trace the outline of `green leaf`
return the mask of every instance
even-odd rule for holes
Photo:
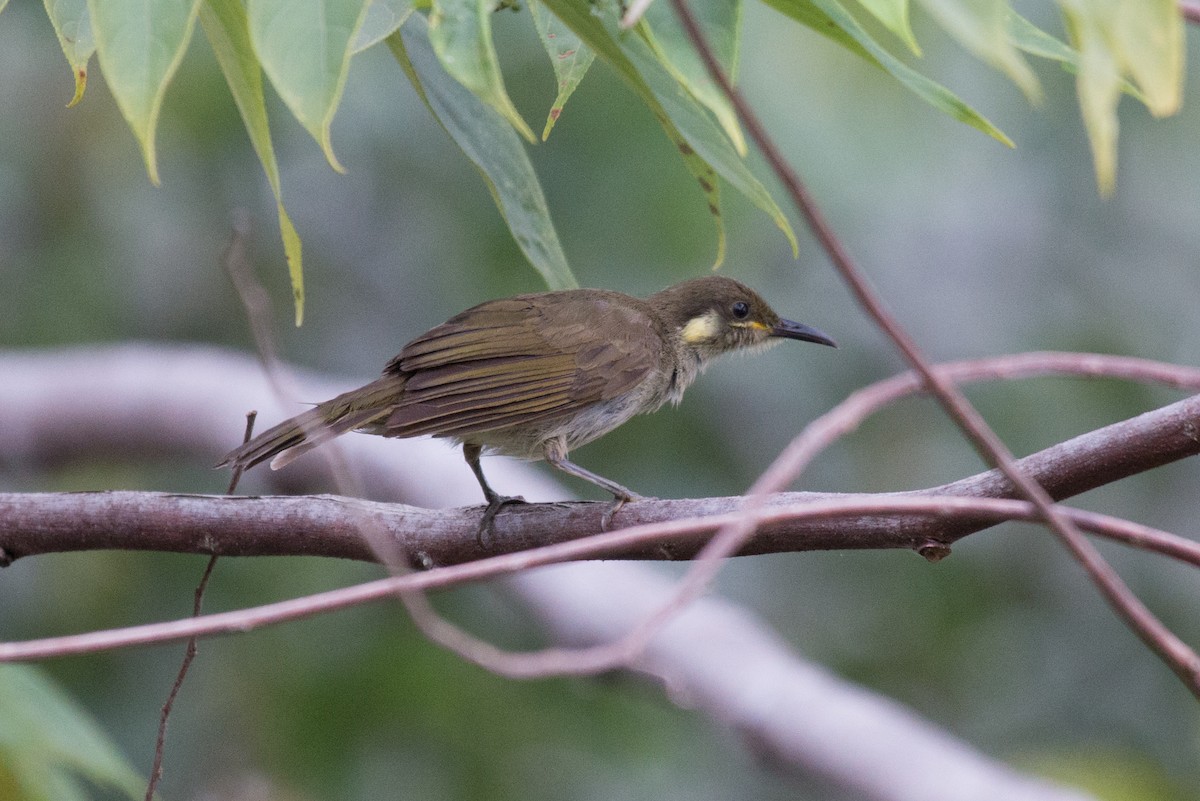
[[[259,61],[275,89],[296,118],[321,146],[330,165],[339,172],[345,171],[334,154],[330,137],[330,128],[344,89],[354,40],[366,13],[366,0],[247,0],[246,6],[251,40]]]
[[[921,55],[921,50],[911,28],[909,9],[909,0],[858,0],[859,4],[869,12],[906,45],[914,55]]]
[[[150,181],[157,186],[160,182],[156,163],[155,132],[165,90],[181,60],[192,33],[199,0],[87,0],[99,62],[109,88],[141,147]]]
[[[201,25],[212,47],[276,200],[281,234],[293,292],[296,326],[303,321],[304,297],[301,242],[283,204],[278,167],[270,133],[260,67],[251,44],[246,10],[240,0],[205,0],[200,10]]]
[[[382,41],[397,30],[414,10],[411,0],[372,0],[368,6],[364,20],[352,47],[353,53],[357,54]]]
[[[71,107],[77,104],[83,97],[86,87],[89,61],[96,48],[91,26],[86,0],[45,0],[44,4],[64,54],[72,70],[75,86],[74,96],[67,105]]]
[[[712,112],[740,155],[745,157],[747,149],[736,112],[722,90],[713,80],[670,4],[659,2],[650,4],[643,17],[639,29],[658,56],[662,64],[693,97]],[[736,78],[743,5],[741,0],[694,0],[689,5],[718,60],[732,80]]]
[[[434,0],[428,24],[430,40],[435,52],[448,73],[497,111],[528,141],[535,142],[536,137],[514,106],[505,89],[491,31],[490,18],[492,11],[492,0]]]
[[[798,244],[789,222],[766,190],[738,155],[728,139],[708,114],[674,79],[660,63],[646,41],[634,32],[622,32],[619,28],[619,10],[614,0],[600,0],[593,5],[585,0],[545,0],[547,7],[623,77],[661,121],[668,121],[667,133],[677,144],[688,168],[697,179],[708,200],[710,210],[718,227],[719,247],[723,247],[724,237],[715,185],[707,187],[695,167],[700,159],[772,218],[788,239],[794,253],[798,251]]]
[[[549,113],[542,135],[543,142],[547,139],[566,103],[586,74],[594,60],[595,54],[571,30],[546,10],[545,6],[538,0],[529,0],[528,4],[538,34],[549,55],[558,85],[558,93]]]
[[[989,121],[947,89],[903,64],[877,42],[855,19],[838,0],[766,0],[768,5],[812,28],[815,20],[823,19],[854,41],[857,47],[851,49],[856,52],[869,54],[868,60],[885,70],[924,101],[951,117],[979,130],[1012,148],[1013,142]],[[839,43],[841,39],[827,30],[815,28]]]
[[[1100,194],[1110,194],[1115,186],[1118,130],[1117,108],[1123,79],[1127,75],[1139,89],[1148,107],[1156,117],[1174,113],[1181,103],[1183,74],[1183,37],[1181,16],[1172,0],[1059,0],[1072,42],[1079,52],[1077,86],[1082,114],[1092,150]]]
[[[480,171],[517,244],[551,289],[575,288],[578,284],[569,267],[555,231],[541,187],[521,141],[501,114],[482,101],[447,72],[432,47],[427,20],[421,14],[413,14],[386,42],[422,98],[441,125]]]
[[[979,58],[1007,75],[1032,102],[1039,102],[1042,96],[1041,88],[1031,68],[1014,45],[1009,36],[1009,18],[1012,10],[1007,0],[922,0],[923,5],[942,27]]]
[[[0,790],[7,784],[15,785],[20,798],[54,801],[85,801],[91,796],[83,790],[79,778],[124,793],[132,799],[142,799],[146,782],[130,765],[87,713],[35,668],[27,665],[0,664]]]

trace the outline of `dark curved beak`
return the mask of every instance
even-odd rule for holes
[[[816,328],[781,318],[771,330],[771,336],[799,340],[821,344],[836,348],[837,346],[834,340]]]

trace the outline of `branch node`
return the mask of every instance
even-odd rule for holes
[[[921,556],[931,563],[935,563],[939,562],[951,554],[951,547],[947,543],[935,540],[925,540],[916,547],[916,552]]]

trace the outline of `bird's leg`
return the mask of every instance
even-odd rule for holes
[[[614,516],[627,502],[644,498],[622,485],[598,475],[567,460],[566,442],[560,437],[546,442],[543,447],[544,457],[547,462],[557,469],[568,474],[587,481],[600,487],[613,494],[615,501],[601,519],[601,530],[608,530]]]
[[[504,496],[497,493],[490,487],[483,473],[480,462],[482,446],[463,443],[463,455],[479,483],[487,502],[477,533],[477,540],[480,546],[489,549],[494,520],[501,507],[508,504],[525,503],[524,499],[519,496]]]

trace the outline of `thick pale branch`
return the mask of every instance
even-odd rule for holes
[[[223,497],[126,492],[0,495],[0,548],[10,559],[48,552],[100,549],[133,549],[231,555],[315,555],[371,560],[375,557],[361,535],[362,514],[372,515],[417,566],[447,565],[574,539],[597,532],[607,503],[556,503],[511,507],[497,518],[495,540],[484,550],[476,537],[479,509],[470,507],[437,511],[402,505],[384,505],[334,497]],[[1059,500],[1200,452],[1200,395],[1082,435],[1022,459],[1022,468]],[[994,519],[943,519],[907,515],[779,522],[763,525],[742,550],[743,554],[828,549],[907,548],[932,553],[966,535],[994,524]],[[637,501],[623,508],[619,523],[628,526],[737,512],[741,498],[721,498]],[[1012,484],[995,469],[939,487],[879,497],[917,498],[942,495],[988,498],[1013,498]],[[702,543],[693,537],[663,539],[604,554],[606,558],[681,559],[693,557]],[[831,493],[782,493],[771,499],[773,508],[821,500],[860,500],[868,496]]]

